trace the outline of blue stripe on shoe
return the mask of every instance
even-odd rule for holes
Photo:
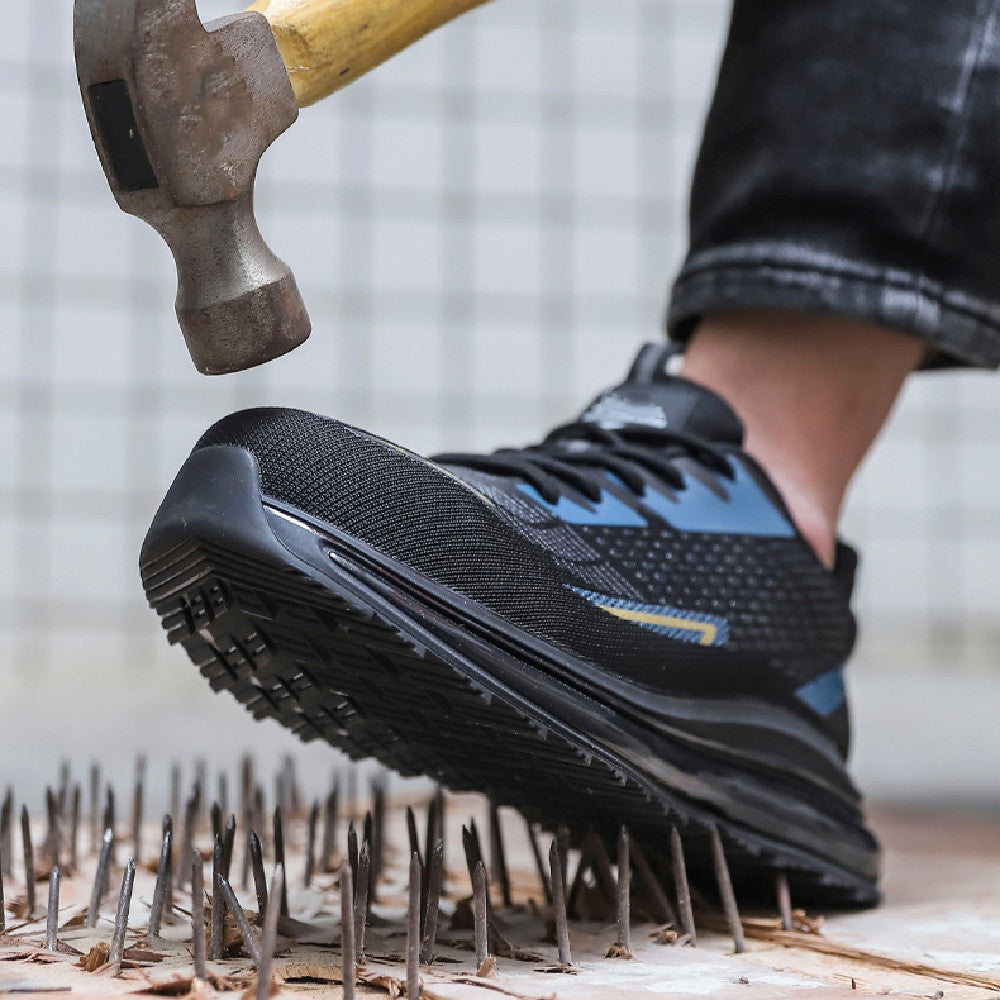
[[[763,537],[793,537],[796,531],[788,520],[774,505],[744,465],[730,456],[735,473],[734,481],[721,481],[728,497],[722,498],[689,473],[685,477],[686,489],[679,491],[673,499],[649,488],[640,503],[653,511],[677,529],[692,532],[740,534]]]
[[[534,487],[528,484],[520,483],[517,488],[537,503],[547,508],[557,517],[566,523],[584,525],[623,527],[647,527],[647,521],[638,513],[609,492],[602,492],[601,500],[588,506],[581,505],[563,495],[555,505],[545,501]]]
[[[846,690],[844,680],[843,668],[842,667],[822,675],[809,683],[797,689],[796,694],[798,698],[819,715],[825,716],[829,715],[846,703]]]

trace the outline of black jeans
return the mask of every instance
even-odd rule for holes
[[[695,173],[690,208],[690,252],[673,288],[668,317],[670,335],[684,340],[704,312],[727,307],[762,307],[832,313],[864,319],[919,335],[934,345],[930,365],[1000,366],[1000,0],[735,0],[729,37]]]

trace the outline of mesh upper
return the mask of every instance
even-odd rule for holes
[[[299,410],[264,408],[235,413],[209,429],[196,447],[227,445],[248,449],[257,459],[264,494],[334,526],[475,601],[519,627],[627,678],[677,694],[752,695],[770,697],[800,712],[794,689],[843,664],[854,642],[854,623],[843,588],[810,557],[801,540],[699,534],[663,528],[620,528],[569,525],[546,518],[497,478],[469,476],[471,486],[450,472],[377,437],[333,420]],[[694,612],[725,615],[730,624],[730,642],[724,647],[694,646],[620,620],[579,596],[570,587],[675,603]],[[846,717],[841,711],[829,720],[838,744],[846,744]]]

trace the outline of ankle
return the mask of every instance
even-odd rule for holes
[[[689,346],[683,374],[717,392],[733,406],[746,425],[745,449],[759,461],[775,482],[799,528],[826,565],[832,567],[838,521],[849,483],[888,417],[907,374],[918,365],[926,348],[918,338],[871,324],[835,316],[744,310],[709,314],[704,317]]]

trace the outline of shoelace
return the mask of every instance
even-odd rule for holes
[[[610,472],[640,498],[645,492],[645,481],[640,470],[646,470],[676,490],[683,490],[686,485],[682,472],[674,463],[677,458],[691,458],[724,478],[732,480],[736,473],[722,449],[698,438],[677,430],[633,427],[611,430],[586,422],[576,421],[557,427],[539,444],[523,448],[504,448],[489,454],[451,453],[434,456],[433,461],[446,465],[458,466],[497,475],[516,477],[535,488],[546,503],[555,504],[568,486],[596,504],[602,497],[601,472]]]

